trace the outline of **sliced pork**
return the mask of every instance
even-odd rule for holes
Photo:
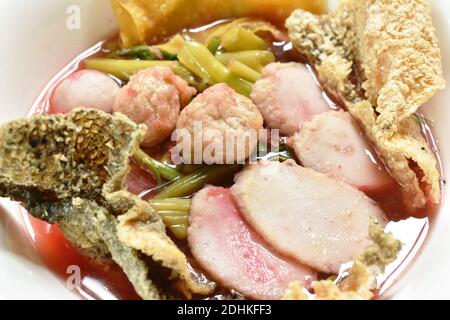
[[[330,111],[314,116],[311,120],[304,123],[300,131],[293,136],[289,141],[289,143],[298,158],[304,166],[326,174],[331,177],[341,180],[354,186],[362,191],[369,192],[382,189],[394,182],[388,175],[383,167],[373,158],[370,147],[366,141],[363,135],[349,113],[342,111]]]
[[[182,150],[182,154],[184,162],[198,164],[202,162],[209,164],[230,164],[241,162],[249,157],[257,145],[259,132],[263,127],[263,118],[254,103],[248,98],[236,92],[226,84],[222,83],[210,87],[196,97],[182,112],[177,123],[177,137],[178,145]]]
[[[328,273],[338,273],[342,264],[353,260],[371,241],[368,233],[371,216],[384,224],[385,216],[375,203],[361,192],[349,185],[307,168],[300,167],[294,161],[290,160],[283,163],[265,161],[249,166],[235,178],[235,185],[231,188],[231,192],[239,208],[247,222],[276,250],[318,270]]]
[[[243,219],[232,198],[228,189],[216,187],[207,187],[195,195],[191,209],[190,220],[190,226],[188,230],[188,241],[193,255],[200,264],[213,278],[224,286],[235,290],[249,297],[256,299],[281,299],[291,281],[298,280],[307,288],[315,277],[315,272],[308,268],[289,258],[283,257],[273,251],[261,238]]]
[[[147,125],[147,133],[142,145],[146,147],[153,147],[163,142],[170,137],[175,127],[182,107],[187,104],[190,98],[196,94],[196,89],[189,86],[187,82],[173,73],[169,67],[153,67],[141,71],[132,77],[126,86],[122,87],[119,91],[113,105],[113,112],[121,112],[137,123]]]
[[[272,63],[265,67],[263,71],[263,77],[255,83],[251,96],[252,99],[262,114],[267,125],[273,129],[279,129],[282,135],[290,136],[299,130],[303,122],[310,119],[314,115],[330,110],[330,108],[323,96],[321,89],[311,73],[305,65],[298,63]]]

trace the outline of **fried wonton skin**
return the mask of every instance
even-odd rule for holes
[[[342,0],[337,9],[328,15],[319,16],[303,10],[296,10],[286,22],[290,37],[296,49],[305,55],[316,70],[320,81],[325,89],[334,97],[339,100],[361,125],[370,141],[374,144],[391,173],[403,190],[406,203],[414,208],[424,207],[427,202],[438,203],[441,197],[440,180],[436,159],[421,131],[421,127],[414,114],[421,105],[427,101],[440,89],[444,88],[445,82],[442,76],[441,55],[431,17],[431,10],[427,0]]]
[[[37,115],[24,119],[15,121],[0,127],[0,196],[10,198],[21,203],[33,216],[51,223],[60,225],[66,237],[82,250],[95,258],[112,258],[124,271],[140,296],[145,299],[157,299],[168,298],[167,292],[153,281],[154,272],[146,261],[153,260],[152,266],[170,270],[171,279],[181,281],[191,293],[207,294],[214,288],[211,284],[192,273],[185,256],[166,234],[162,220],[149,204],[125,190],[124,179],[129,170],[129,159],[137,149],[145,134],[146,128],[133,122],[123,115],[118,113],[111,116],[100,111],[85,109],[77,109],[66,115]]]
[[[159,40],[183,29],[203,25],[218,20],[227,18],[250,17],[265,18],[275,23],[283,23],[292,11],[299,8],[316,13],[322,13],[326,6],[326,0],[200,0],[112,0],[113,7],[120,30],[120,36],[123,47],[128,47],[138,44],[147,43],[154,43]]]

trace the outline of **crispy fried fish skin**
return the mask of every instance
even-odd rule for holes
[[[442,77],[441,57],[433,27],[428,2],[421,0],[363,0],[359,1],[343,0],[335,12],[326,15],[318,16],[302,10],[296,10],[286,22],[290,37],[295,47],[307,57],[310,63],[315,66],[319,79],[326,90],[333,96],[339,100],[360,124],[397,181],[403,189],[406,203],[415,208],[423,207],[429,199],[432,203],[439,203],[441,196],[439,175],[436,159],[421,132],[420,126],[412,114],[438,90],[444,87],[445,83]]]
[[[137,147],[145,128],[138,126],[119,113],[111,117],[94,110],[83,110],[79,109],[67,115],[39,115],[12,122],[0,128],[0,194],[9,195],[22,202],[40,218],[50,222],[56,222],[59,216],[66,214],[66,210],[54,210],[54,207],[67,207],[70,199],[74,197],[86,198],[95,201],[101,205],[107,205],[103,193],[110,193],[121,189],[123,178],[127,172],[129,158]]]
[[[117,230],[117,218],[95,202],[75,197],[72,201],[72,207],[69,215],[65,216],[59,223],[66,237],[73,242],[83,247],[84,242],[80,242],[80,237],[84,236],[94,245],[96,249],[100,246],[104,246],[110,256],[123,270],[139,295],[144,299],[151,300],[167,298],[166,294],[155,285],[149,278],[150,270],[145,262],[141,259],[139,251],[120,241]],[[85,250],[90,248],[80,247]]]
[[[165,230],[165,226],[159,217],[147,202],[142,201],[136,197],[129,197],[129,193],[124,191],[119,191],[108,197],[116,212],[122,213],[118,218],[119,222],[117,229],[120,241],[130,247],[152,257],[155,261],[159,261],[163,267],[173,270],[192,292],[200,294],[208,294],[214,290],[215,284],[209,281],[202,274],[194,274],[187,264],[185,255],[170,241],[169,242]]]
[[[129,158],[136,151],[146,132],[145,127],[136,124],[123,115],[119,114],[109,115],[100,111],[85,109],[77,109],[67,115],[37,115],[10,123],[0,127],[0,196],[7,197],[19,202],[35,216],[50,223],[59,224],[67,238],[90,255],[100,258],[111,257],[125,272],[140,296],[145,299],[159,299],[167,297],[151,280],[152,274],[141,255],[148,255],[157,263],[172,269],[174,278],[180,278],[193,293],[208,293],[212,288],[210,284],[198,281],[197,276],[192,273],[184,255],[166,234],[163,222],[157,213],[144,201],[124,190],[124,179],[129,170]],[[119,219],[130,214],[140,218],[149,227],[146,236],[158,238],[160,246],[168,249],[161,254],[157,249],[142,251],[140,247],[132,246],[133,237],[124,242],[118,231]]]
[[[412,114],[440,89],[446,87],[442,72],[441,55],[431,16],[431,9],[428,0],[414,0],[378,1],[372,0],[358,1],[352,0],[351,4],[354,8],[354,23],[357,43],[355,45],[356,54],[367,79],[363,84],[366,95],[373,105],[377,105],[377,111],[380,115],[377,119],[378,125],[387,132],[395,132],[400,124]]]

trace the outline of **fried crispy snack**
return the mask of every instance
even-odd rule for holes
[[[352,267],[342,281],[338,281],[324,280],[313,283],[314,296],[310,294],[296,282],[291,283],[284,297],[285,300],[306,300],[310,299],[323,300],[366,300],[374,298],[372,290],[375,286],[377,274],[384,272],[386,266],[395,260],[401,248],[401,243],[393,237],[391,233],[385,233],[384,230],[376,221],[372,220],[369,232],[373,244],[367,247],[361,254],[357,256]]]
[[[112,0],[113,7],[120,30],[120,36],[123,47],[128,47],[146,42],[153,43],[182,29],[201,25],[221,19],[240,17],[254,17],[267,18],[272,21],[282,23],[294,9],[300,8],[316,13],[322,13],[326,5],[326,0],[206,0]]]
[[[290,37],[297,49],[304,54],[315,67],[320,81],[328,92],[343,103],[347,110],[357,119],[387,165],[394,177],[403,189],[406,203],[416,208],[424,207],[428,199],[435,204],[440,201],[440,177],[435,158],[421,132],[421,128],[413,114],[424,103],[435,94],[437,90],[444,88],[445,82],[442,76],[441,56],[432,22],[429,4],[424,0],[342,0],[336,11],[326,15],[318,16],[302,10],[296,10],[286,22]]]
[[[157,265],[170,270],[172,279],[180,279],[192,293],[207,294],[213,289],[212,285],[194,275],[191,271],[186,258],[166,234],[164,225],[158,214],[144,201],[124,190],[124,179],[129,170],[129,158],[136,151],[146,132],[146,128],[131,121],[121,114],[109,115],[95,110],[77,109],[66,116],[60,115],[37,115],[21,120],[15,121],[0,127],[0,196],[7,197],[19,202],[37,218],[60,225],[66,237],[81,249],[96,258],[112,258],[124,271],[140,296],[145,299],[155,299],[168,298],[166,293],[151,280],[154,275],[146,262],[150,257]],[[142,232],[130,233],[135,228]]]

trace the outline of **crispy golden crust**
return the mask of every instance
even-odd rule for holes
[[[300,282],[301,281],[295,281],[290,283],[288,288],[286,291],[284,297],[283,295],[283,300],[308,300],[308,294],[306,290],[302,286]]]
[[[431,9],[427,0],[389,0],[378,1],[372,0],[354,1],[348,2],[354,13],[354,22],[356,37],[355,52],[367,79],[362,85],[370,102],[377,107],[378,116],[377,121],[378,125],[388,134],[396,132],[400,124],[414,113],[423,104],[439,90],[444,88],[445,84],[442,76],[441,55],[431,17]]]
[[[207,294],[213,291],[215,287],[214,283],[210,282],[202,275],[194,275],[189,268],[186,267],[187,261],[185,256],[167,237],[164,223],[156,216],[151,214],[152,210],[149,204],[143,201],[139,201],[135,198],[130,200],[136,201],[132,208],[118,218],[119,224],[117,228],[120,241],[132,248],[152,257],[156,261],[161,262],[163,267],[170,269],[178,275],[187,285],[193,292],[200,294]],[[129,200],[128,194],[124,192],[114,196],[114,201],[118,203],[122,203]]]
[[[436,91],[444,86],[441,67],[440,54],[430,16],[430,10],[426,1],[414,0],[363,0],[359,1],[342,1],[337,10],[329,15],[317,16],[302,10],[295,11],[287,21],[289,35],[297,49],[306,55],[317,71],[319,79],[327,91],[342,102],[347,109],[360,124],[397,181],[403,189],[406,202],[413,207],[423,207],[428,200],[437,204],[440,200],[440,178],[435,157],[422,134],[420,126],[413,114],[419,106],[431,97]],[[421,30],[419,35],[411,35],[415,29]],[[399,10],[394,15],[395,7]],[[389,18],[392,13],[396,18]]]
[[[359,262],[355,262],[348,275],[338,286],[334,281],[328,280],[318,282],[313,285],[316,300],[369,300],[373,298],[373,294],[372,290],[375,285],[375,275],[367,266]]]
[[[11,123],[0,127],[0,195],[20,202],[37,218],[60,225],[66,237],[80,248],[94,257],[103,258],[111,257],[125,272],[140,296],[145,299],[159,299],[168,297],[152,280],[152,275],[142,255],[150,256],[154,262],[172,270],[172,279],[181,279],[193,293],[208,293],[212,288],[210,284],[201,281],[190,269],[185,256],[165,233],[165,228],[158,214],[144,201],[124,190],[124,179],[129,170],[129,159],[138,147],[145,134],[145,127],[137,125],[121,114],[109,115],[95,110],[77,109],[66,116],[58,115],[38,115]],[[127,234],[127,228],[133,228],[137,225],[146,227],[137,231],[145,231],[145,238],[142,233]],[[139,224],[131,222],[139,217]],[[158,242],[145,243],[154,240]]]
[[[149,42],[154,43],[185,28],[196,27],[222,19],[244,17],[268,18],[274,22],[282,23],[294,9],[300,8],[317,13],[323,12],[326,6],[326,0],[225,0],[169,0],[111,0],[113,9],[120,29],[120,38],[123,46],[128,47]]]

